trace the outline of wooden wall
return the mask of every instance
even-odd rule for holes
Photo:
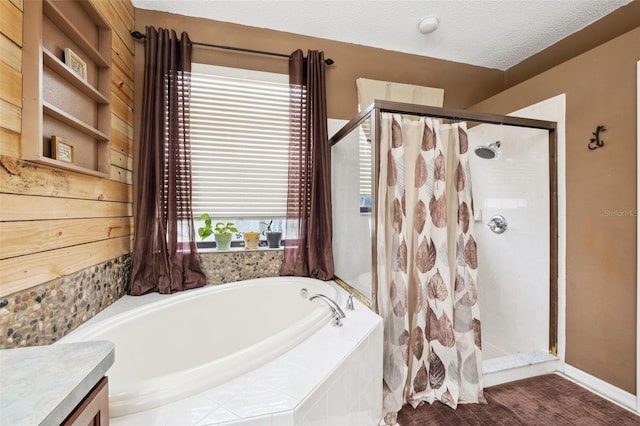
[[[111,179],[103,179],[21,161],[21,132],[23,121],[31,118],[22,116],[22,66],[23,0],[1,0],[0,6],[0,298],[122,255],[131,252],[133,233],[132,211],[134,46],[129,32],[134,26],[134,9],[130,0],[89,0],[112,26],[112,119]]]

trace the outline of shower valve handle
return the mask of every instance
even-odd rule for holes
[[[505,232],[507,229],[507,222],[503,215],[494,215],[487,224],[491,230],[493,232],[497,234],[501,234]]]

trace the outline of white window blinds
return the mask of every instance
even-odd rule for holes
[[[191,123],[193,210],[197,218],[202,212],[218,218],[247,218],[284,217],[286,212],[289,136],[289,91],[287,75],[248,71],[198,64],[192,64]]]
[[[371,142],[367,136],[370,132],[368,129],[368,120],[364,125],[360,126],[359,130],[359,179],[360,195],[371,195],[372,191],[372,159]],[[365,131],[365,126],[367,127],[366,132]]]

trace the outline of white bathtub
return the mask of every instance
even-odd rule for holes
[[[204,391],[258,367],[286,352],[329,323],[330,311],[326,304],[319,300],[310,301],[300,296],[300,290],[305,287],[310,295],[321,293],[337,300],[338,292],[334,286],[318,280],[295,277],[276,277],[250,280],[224,285],[212,286],[173,295],[146,295],[138,298],[152,297],[158,300],[99,321],[93,320],[61,339],[60,343],[87,340],[109,340],[116,344],[116,361],[108,373],[109,381],[110,417],[117,417],[163,405]],[[124,299],[137,299],[126,295]]]

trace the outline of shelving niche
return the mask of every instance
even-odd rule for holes
[[[23,159],[78,172],[103,177],[110,177],[111,159],[110,129],[111,125],[111,27],[87,0],[44,0],[24,2],[23,67],[23,104],[22,155]],[[74,163],[53,158],[51,140],[54,135],[72,143],[74,147]],[[65,48],[71,49],[86,65],[86,80],[64,63]]]

